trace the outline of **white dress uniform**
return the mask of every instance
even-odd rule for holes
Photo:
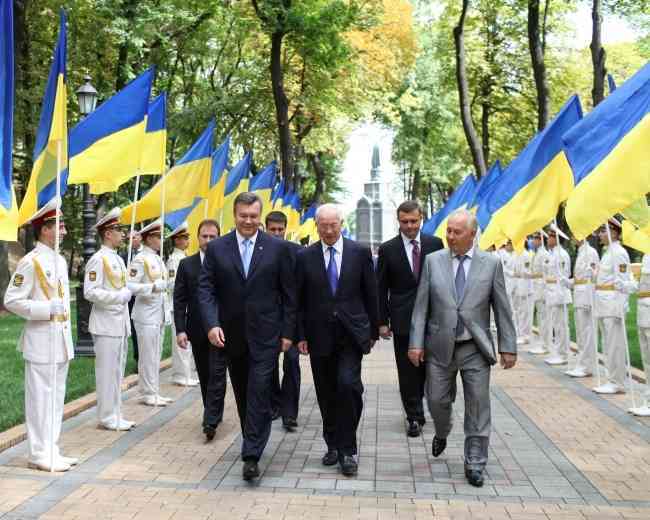
[[[514,252],[509,252],[503,247],[499,252],[503,268],[507,295],[511,309],[514,309],[515,283],[515,256]],[[513,310],[513,321],[517,329],[517,320],[515,318]],[[519,335],[519,331],[517,330],[517,335]]]
[[[646,385],[644,393],[644,404],[640,408],[644,412],[634,414],[647,416],[650,412],[650,254],[645,254],[642,260],[640,281],[634,288],[638,290],[637,311],[637,322],[639,343],[646,379]]]
[[[628,297],[629,287],[634,287],[634,282],[630,268],[630,260],[627,252],[618,241],[614,241],[607,248],[600,261],[596,283],[595,304],[595,313],[601,330],[603,341],[603,348],[608,382],[594,389],[597,393],[609,394],[626,392],[624,386],[626,375],[626,326],[623,318],[628,310]]]
[[[190,344],[187,349],[180,348],[176,341],[176,333],[175,324],[173,318],[173,307],[171,308],[172,316],[171,324],[172,338],[172,381],[177,384],[183,386],[198,386],[198,377]],[[175,247],[167,261],[167,268],[169,283],[169,295],[173,300],[173,294],[176,274],[180,261],[187,256],[184,251],[176,248]],[[172,232],[172,237],[176,234]]]
[[[546,263],[549,258],[549,253],[542,244],[535,252],[532,259],[531,272],[533,309],[537,316],[537,320],[540,342],[529,349],[529,352],[535,354],[546,354],[550,349],[552,342],[552,330],[548,310],[546,304],[546,293],[545,274]]]
[[[145,404],[152,406],[164,406],[172,400],[160,396],[159,391],[160,386],[159,377],[160,364],[164,337],[164,325],[170,322],[170,312],[166,289],[166,272],[165,267],[159,255],[151,248],[143,246],[142,250],[132,261],[129,267],[127,287],[136,297],[131,316],[136,330],[139,348],[138,368],[139,372],[139,390]],[[157,221],[142,229],[141,234],[145,234]]]
[[[600,261],[597,251],[585,240],[578,249],[574,271],[574,277],[571,282],[573,289],[576,336],[576,343],[578,351],[575,367],[566,373],[573,377],[585,377],[597,371],[596,357],[597,339],[597,330],[595,326],[595,318],[593,314],[594,294],[594,283],[597,267]]]
[[[565,306],[572,302],[570,289],[566,287],[570,274],[570,257],[563,247],[558,245],[549,250],[549,257],[545,265],[546,301],[550,323],[553,333],[554,340],[550,347],[550,356],[545,359],[546,364],[555,365],[568,363],[569,343],[568,314]]]
[[[74,357],[70,318],[70,299],[67,264],[63,256],[57,255],[53,249],[39,241],[33,250],[20,260],[6,290],[3,303],[8,310],[26,320],[17,348],[22,353],[25,363],[25,420],[28,444],[28,461],[31,466],[44,470],[65,471],[78,460],[62,456],[58,445],[62,423],[67,373],[70,360]],[[56,198],[29,219],[32,223],[50,221],[55,218]],[[60,299],[63,304],[63,314],[52,316],[52,299]]]
[[[98,418],[100,425],[107,429],[116,430],[127,430],[134,426],[133,422],[122,419],[121,410],[121,387],[128,351],[128,338],[131,334],[128,306],[132,293],[126,286],[126,266],[117,252],[103,244],[100,249],[90,258],[85,268],[84,297],[93,304],[89,321],[89,331],[93,336],[95,355],[95,368]],[[118,223],[120,209],[116,207],[95,225],[97,229]]]
[[[518,325],[518,344],[529,343],[532,330],[532,306],[533,300],[532,295],[533,291],[531,275],[532,273],[532,256],[527,250],[515,255],[515,265],[514,269],[515,283],[515,289],[514,293],[515,315]]]

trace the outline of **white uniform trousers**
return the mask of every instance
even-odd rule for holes
[[[650,401],[650,327],[639,327],[638,330],[639,344],[646,377],[645,398],[646,400]]]
[[[176,341],[176,330],[172,314],[172,320],[171,329],[172,335],[171,339],[172,343],[172,382],[182,385],[187,385],[194,381],[198,381],[198,376],[192,351],[191,344],[186,350],[179,347]]]
[[[597,335],[595,329],[595,322],[591,307],[577,307],[574,309],[575,315],[576,343],[578,351],[576,361],[575,370],[582,371],[589,373],[596,373],[597,368],[595,352],[596,348]]]
[[[160,364],[162,352],[162,345],[164,338],[164,324],[154,325],[134,322],[138,340],[139,353],[138,368],[139,374],[138,381],[139,391],[142,397],[153,397],[159,394],[160,381],[159,383]]]
[[[49,465],[51,457],[50,448],[52,429],[52,393],[54,386],[52,365],[25,361],[25,420],[28,443],[28,461],[32,463]],[[61,454],[58,445],[61,430],[67,377],[69,362],[57,363],[55,368],[56,374],[56,388],[53,424],[54,454],[55,459]]]
[[[513,289],[512,291],[507,292],[508,302],[509,300],[510,307],[512,314],[512,319],[515,326],[516,334],[519,338],[519,325],[516,312],[516,297]]]
[[[95,367],[98,421],[106,427],[114,428],[118,423],[119,400],[121,399],[121,385],[124,373],[128,348],[127,337],[119,337],[99,335],[93,335],[94,348],[96,358]]]
[[[514,302],[515,306],[514,311],[516,320],[518,324],[518,332],[519,338],[529,339],[531,335],[532,323],[532,296],[527,296],[517,295]]]
[[[626,376],[626,365],[625,338],[626,330],[621,318],[613,317],[605,317],[599,319],[599,327],[600,325],[603,341],[603,351],[605,355],[605,360],[607,372],[608,382],[614,383],[624,388]]]
[[[552,330],[554,341],[546,347],[549,348],[551,355],[558,355],[567,358],[569,351],[569,342],[567,317],[563,305],[551,305],[546,308],[549,312],[550,326]]]
[[[549,310],[545,303],[544,299],[537,299],[534,303],[534,308],[537,315],[537,319],[539,334],[542,344],[549,352],[552,348],[553,340],[552,325]]]

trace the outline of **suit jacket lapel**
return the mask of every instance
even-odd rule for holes
[[[233,263],[236,269],[239,273],[243,280],[245,279],[244,275],[243,266],[239,249],[239,245],[237,240],[236,233],[233,231],[230,238],[231,243],[230,250],[232,255]]]
[[[266,244],[266,238],[264,234],[260,230],[257,237],[252,255],[251,262],[249,267],[248,278],[249,279],[251,278],[256,268],[259,263],[264,251],[264,248]]]
[[[458,303],[456,293],[455,284],[455,280],[453,268],[451,252],[450,254],[448,249],[448,254],[441,255],[442,263],[442,273],[444,277],[447,281],[448,286],[451,292],[453,301]]]
[[[320,274],[324,287],[326,287],[329,295],[331,295],[331,290],[327,276],[325,260],[321,241],[317,241],[313,246],[313,252],[315,265],[317,266],[317,270]]]
[[[401,234],[397,236],[397,245],[400,251],[400,255],[402,259],[402,262],[406,269],[411,275],[415,283],[417,282],[421,273],[423,263],[422,246],[422,241],[420,244],[420,259],[421,257],[420,266],[420,271],[417,278],[411,267],[402,236]]]
[[[339,289],[344,279],[344,277],[349,269],[345,269],[350,263],[349,254],[350,256],[351,252],[347,244],[346,239],[343,239],[342,255],[341,260],[341,265],[337,287],[335,297],[339,294]],[[329,280],[328,285],[329,287]]]
[[[478,252],[475,247],[473,256],[467,278],[463,295],[460,302],[458,302],[462,304],[467,294],[472,288],[475,284],[483,265],[484,258],[482,254]]]

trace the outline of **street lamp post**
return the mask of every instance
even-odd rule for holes
[[[93,227],[96,221],[96,202],[94,196],[90,193],[89,184],[83,184],[83,207],[82,211],[83,229],[83,264],[80,270],[80,283],[76,291],[77,313],[77,340],[75,346],[75,356],[94,356],[94,350],[92,338],[88,330],[88,325],[91,308],[91,304],[85,299],[83,291],[83,283],[85,266],[95,251],[97,244]],[[85,82],[76,92],[80,112],[83,118],[95,110],[98,96],[98,92],[90,82],[91,77],[87,75],[83,78]]]

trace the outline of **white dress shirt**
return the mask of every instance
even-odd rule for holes
[[[412,256],[413,252],[413,248],[412,239],[410,239],[402,233],[400,233],[404,246],[407,258],[412,271],[413,271],[413,258]],[[414,240],[418,243],[420,250],[420,255],[422,255],[422,251],[421,236],[419,231],[417,235]]]
[[[464,270],[465,274],[465,285],[464,289],[466,292],[469,283],[468,274],[469,273],[474,252],[474,248],[473,247],[465,253],[466,258],[463,262],[462,266]],[[460,262],[456,255],[452,251],[452,266],[454,278],[454,290],[455,288],[455,281],[459,266]],[[467,327],[464,327],[461,335],[456,337],[456,341],[464,341],[471,340],[472,337]]]
[[[205,257],[205,252],[204,254],[203,250],[199,250],[200,258],[201,265],[203,265]]]
[[[336,252],[335,256],[335,260],[337,268],[337,273],[338,277],[340,277],[342,261],[343,249],[343,238],[344,237],[340,236],[336,243],[332,245]],[[328,267],[330,258],[329,246],[325,242],[321,241],[323,252],[324,257],[325,269]]]

